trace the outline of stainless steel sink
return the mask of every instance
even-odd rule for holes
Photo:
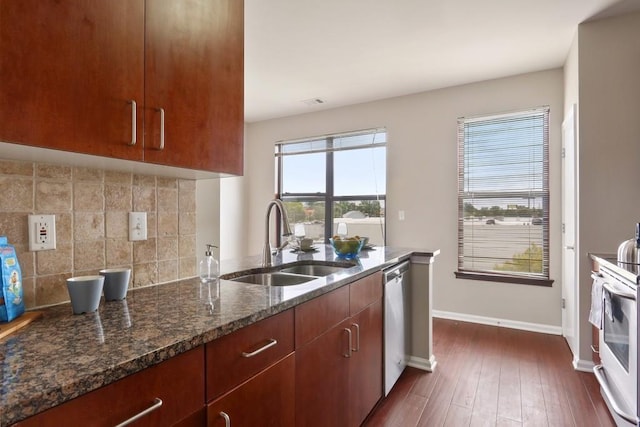
[[[238,282],[262,285],[267,286],[285,286],[298,285],[318,278],[314,276],[276,272],[266,272],[264,273],[258,273],[246,275],[231,279],[230,280]]]
[[[351,266],[336,266],[316,264],[300,264],[278,270],[281,272],[286,273],[300,274],[304,275],[322,277],[330,275],[344,270]]]

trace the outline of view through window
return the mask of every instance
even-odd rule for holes
[[[279,143],[275,147],[276,168],[277,172],[276,196],[283,200],[294,234],[298,237],[304,236],[320,243],[326,243],[331,236],[338,234],[353,236],[368,237],[370,245],[385,245],[386,146],[386,132],[383,128]]]
[[[548,141],[549,107],[487,117],[459,118],[458,123],[458,266],[457,277],[490,279],[522,283],[551,284],[544,282],[549,276],[549,145]]]

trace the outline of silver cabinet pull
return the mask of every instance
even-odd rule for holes
[[[275,346],[277,344],[277,340],[275,339],[268,339],[269,342],[262,347],[254,351],[249,353],[245,352],[242,352],[242,357],[248,358],[251,357],[255,356],[271,347]]]
[[[119,424],[116,425],[116,427],[123,427],[128,425],[141,418],[158,409],[162,406],[163,402],[160,398],[156,397],[154,401],[153,405],[133,416]]]
[[[129,144],[131,146],[132,146],[136,145],[137,141],[137,104],[135,100],[130,100],[129,103],[130,103],[132,107],[131,116],[131,123],[132,121],[131,130],[131,140]]]
[[[158,150],[163,150],[165,145],[165,111],[163,108],[159,108],[156,110],[160,112],[160,144],[159,148],[156,149]]]
[[[347,332],[348,336],[348,349],[346,354],[344,354],[342,355],[346,358],[350,358],[351,357],[352,345],[352,332],[350,328],[344,328],[343,330]]]
[[[599,354],[599,351],[593,346],[595,345],[592,345],[590,346],[593,353]]]
[[[356,347],[351,349],[353,350],[351,351],[358,352],[360,349],[360,332],[359,325],[356,323],[352,323],[352,325],[351,326],[356,328]]]
[[[602,374],[603,366],[601,365],[596,365],[593,369],[593,371],[597,380],[600,385],[602,391],[605,395],[609,401],[614,412],[627,421],[635,425],[638,423],[639,419],[635,415],[627,414],[619,407],[617,402],[609,387],[607,380],[603,373]]]
[[[231,425],[231,423],[229,415],[222,411],[218,414],[224,419],[225,423],[225,427],[230,427]]]

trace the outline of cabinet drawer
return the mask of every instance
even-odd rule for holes
[[[293,315],[294,310],[290,309],[206,344],[206,358],[207,376],[206,380],[207,402],[212,400],[284,357],[293,351],[294,328]]]
[[[232,426],[264,426],[293,427],[295,423],[295,354],[293,353],[287,357],[208,405],[207,411],[208,427],[218,426],[225,427],[224,415],[228,417]]]
[[[354,282],[350,286],[350,315],[356,314],[369,305],[381,299],[383,294],[382,277],[382,272],[378,272]]]
[[[195,349],[174,357],[166,361],[86,394],[18,423],[19,427],[32,426],[77,425],[92,426],[114,426],[153,406],[157,399],[162,399],[162,405],[136,422],[135,426],[170,426],[198,411],[204,406],[204,346]]]
[[[349,309],[349,286],[344,286],[300,305],[295,307],[295,341],[296,349],[311,341],[343,320],[348,317]]]

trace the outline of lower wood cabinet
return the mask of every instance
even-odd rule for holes
[[[204,406],[204,347],[201,346],[172,358],[155,366],[146,369],[29,418],[15,425],[22,427],[31,426],[62,426],[67,425],[90,426],[112,426],[120,424],[150,408],[155,408],[135,422],[135,426],[147,426],[198,425],[198,415]]]
[[[295,361],[296,355],[293,353],[208,405],[207,412],[208,426],[256,426],[291,427],[296,426],[294,407],[296,398],[295,381]]]

